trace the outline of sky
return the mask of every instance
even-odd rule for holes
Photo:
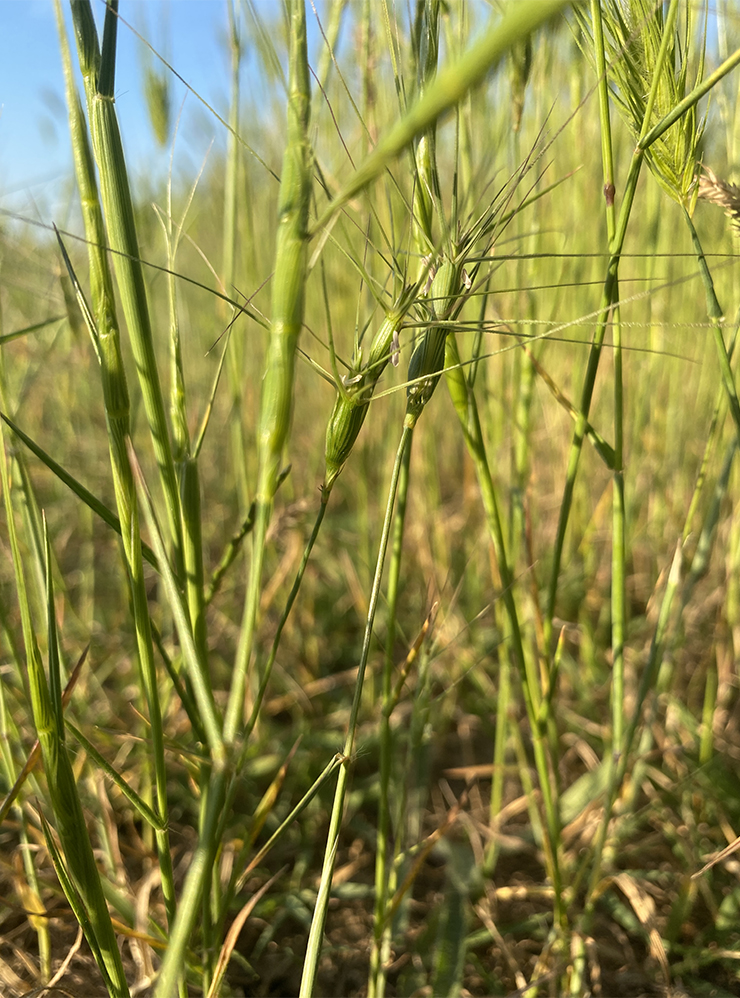
[[[21,212],[54,203],[68,184],[72,166],[56,20],[52,0],[0,0],[0,207]],[[226,117],[229,89],[228,17],[226,0],[122,0],[119,14],[154,45],[198,93],[221,114]],[[145,171],[153,161],[166,166],[170,154],[158,152],[146,112],[142,84],[146,47],[124,23],[119,26],[116,80],[116,104],[130,171]],[[182,107],[182,118],[175,158],[189,170],[198,168],[212,142],[224,144],[224,129],[177,80],[172,80],[172,110],[176,116]],[[257,7],[268,17],[281,11],[280,0],[258,0]],[[255,85],[256,71],[248,55],[244,69],[246,86]],[[92,0],[101,39],[104,8],[103,0]],[[74,46],[68,2],[62,0],[70,39]]]

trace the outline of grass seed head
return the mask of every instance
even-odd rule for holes
[[[717,177],[711,169],[704,167],[704,171],[699,178],[698,187],[698,197],[709,202],[723,207],[726,215],[731,221],[735,235],[740,235],[740,186],[724,181]]]
[[[663,5],[650,0],[604,0],[603,9],[609,76],[616,88],[613,95],[625,120],[637,138],[645,133],[681,102],[693,85],[689,79],[690,68],[699,84],[703,74],[704,43],[700,33],[699,44],[692,44],[695,28],[691,5],[687,5],[682,22],[664,13]],[[678,203],[689,204],[694,189],[697,160],[705,123],[699,120],[695,105],[645,151],[645,158],[656,181]],[[582,11],[579,19],[587,32],[592,30]],[[688,53],[695,52],[699,51],[690,65]],[[651,109],[647,121],[648,105]]]
[[[338,392],[326,429],[325,458],[326,469],[322,491],[325,502],[327,500],[336,479],[341,472],[361,431],[375,387],[389,361],[399,347],[399,332],[402,319],[405,312],[403,307],[387,314],[373,340],[367,365],[363,367],[358,363],[359,371],[345,381],[344,390]]]
[[[445,345],[448,329],[433,322],[426,331],[413,352],[408,369],[407,409],[406,418],[414,425],[424,407],[431,398],[444,366]],[[433,319],[446,319],[460,291],[460,265],[446,257],[436,272],[431,288],[431,308]]]

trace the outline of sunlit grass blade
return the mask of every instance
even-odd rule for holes
[[[146,288],[141,262],[132,201],[114,100],[117,17],[117,2],[108,3],[106,10],[102,55],[99,49],[97,33],[89,0],[73,0],[72,5],[80,66],[85,84],[94,153],[99,172],[102,204],[106,219],[107,240],[113,251],[113,264],[118,282],[122,305],[134,353],[138,375],[165,497],[168,526],[179,570],[182,545],[180,499],[153,340]]]
[[[120,536],[121,532],[121,525],[119,517],[79,482],[60,465],[38,444],[30,437],[6,414],[0,412],[0,416],[31,452],[62,482],[90,508],[97,516]],[[154,569],[158,570],[157,558],[150,546],[142,541],[142,555]]]
[[[454,334],[447,337],[445,368],[448,390],[459,419],[468,450],[474,463],[488,527],[494,546],[502,587],[502,595],[509,623],[512,656],[519,675],[532,736],[536,765],[546,818],[548,833],[544,839],[545,855],[556,896],[556,920],[560,921],[564,916],[560,864],[558,853],[560,846],[560,819],[557,808],[556,787],[552,786],[548,747],[539,713],[543,695],[540,676],[530,656],[525,654],[519,615],[514,594],[514,580],[509,567],[498,502],[481,429],[474,392],[463,375]]]
[[[219,955],[211,985],[207,994],[207,998],[216,998],[221,993],[224,976],[228,967],[229,961],[238,940],[239,935],[247,919],[261,899],[285,871],[285,867],[270,878],[267,882],[260,887],[242,908],[230,926]]]
[[[287,145],[284,154],[278,208],[278,231],[274,274],[272,281],[272,305],[271,330],[261,397],[258,437],[259,468],[256,495],[256,516],[248,586],[237,654],[225,720],[224,738],[228,745],[234,740],[244,714],[244,694],[257,619],[265,543],[285,445],[288,440],[292,415],[296,348],[303,321],[307,272],[308,220],[311,186],[309,132],[310,93],[304,0],[291,0]]]
[[[320,884],[307,945],[300,990],[301,998],[308,998],[313,994],[339,841],[339,836],[348,784],[351,761],[355,740],[365,674],[373,632],[374,621],[378,603],[387,547],[391,529],[396,492],[405,449],[410,445],[413,429],[405,421],[397,452],[388,492],[388,498],[379,547],[359,665],[348,725],[334,798]]]
[[[523,40],[527,35],[567,6],[566,0],[518,0],[508,5],[503,20],[489,27],[483,37],[470,48],[458,62],[443,68],[423,95],[393,127],[335,196],[320,216],[315,226],[316,231],[322,228],[336,212],[380,175],[391,160],[401,153],[413,140],[459,102],[469,90],[479,83],[515,42]]]
[[[45,320],[11,332],[0,335],[0,345],[8,343],[20,338],[42,330],[49,326],[64,320],[66,316],[56,316]]]
[[[237,880],[236,887],[237,892],[241,890],[249,874],[262,863],[275,844],[291,826],[305,808],[329,779],[336,769],[346,761],[340,754],[338,754],[331,759],[318,778],[266,842],[251,859]]]
[[[193,634],[191,621],[173,570],[166,555],[163,537],[156,521],[152,504],[141,470],[132,448],[129,443],[129,458],[138,487],[144,513],[157,553],[171,611],[174,618],[183,652],[183,660],[192,684],[202,721],[208,740],[208,745],[214,765],[223,767],[226,758],[224,744],[221,733],[221,724],[214,701],[207,670],[207,663],[201,659]]]
[[[27,759],[6,797],[0,806],[0,826],[1,826],[27,778],[36,766],[41,758],[41,747],[38,738],[32,747]],[[89,645],[80,656],[73,670],[61,695],[62,711],[68,704],[78,679],[89,650]]]
[[[161,817],[157,816],[140,796],[115,770],[82,732],[82,731],[68,720],[65,726],[85,750],[87,754],[95,764],[115,785],[134,807],[141,817],[153,828],[159,830],[165,830]]]
[[[85,903],[75,883],[66,866],[64,858],[56,844],[53,831],[41,811],[39,815],[47,849],[64,894],[77,921],[84,932],[96,963],[101,973],[108,995],[112,996],[119,993],[114,982],[109,975],[103,952],[98,942],[93,925],[89,917]]]
[[[197,846],[179,903],[177,916],[171,929],[168,948],[154,992],[157,998],[172,995],[181,983],[186,954],[202,901],[205,883],[211,875],[213,861],[219,845],[218,830],[227,790],[227,753],[222,734],[221,722],[214,700],[206,661],[202,659],[194,637],[188,610],[167,557],[164,542],[140,468],[131,447],[129,458],[135,474],[143,510],[160,562],[163,581],[183,652],[183,659],[191,684],[208,744],[210,765],[203,770],[207,780]]]
[[[50,663],[51,689],[44,671],[29,608],[24,573],[15,525],[3,431],[0,423],[0,473],[15,576],[16,591],[20,605],[28,673],[28,682],[35,725],[40,744],[51,805],[64,856],[65,864],[74,887],[84,906],[89,925],[88,931],[91,947],[99,952],[100,966],[111,981],[111,995],[127,998],[129,993],[126,979],[89,839],[72,769],[65,744],[58,662]],[[56,657],[56,614],[50,568],[51,556],[47,538],[47,577],[48,593],[47,620],[50,639],[50,656]]]
[[[115,301],[106,247],[105,229],[93,162],[93,152],[97,139],[94,112],[104,102],[113,117],[106,123],[114,137],[118,135],[112,101],[98,101],[98,63],[97,36],[89,4],[72,4],[83,74],[88,70],[86,85],[93,137],[93,151],[77,93],[61,8],[57,1],[56,12],[65,73],[66,95],[76,175],[87,238],[92,304],[91,309],[58,232],[58,242],[98,359],[105,408],[108,445],[115,496],[121,527],[122,545],[130,589],[141,681],[149,718],[157,810],[163,827],[154,830],[168,919],[174,919],[176,902],[168,828],[167,773],[164,752],[164,734],[143,565],[136,492],[126,447],[130,429],[130,408],[127,382],[121,347]],[[110,7],[106,9],[106,23],[114,28],[108,32],[104,66],[107,83],[112,89],[115,60],[115,18]],[[128,198],[128,213],[132,213],[121,150],[121,175],[116,175],[117,197]],[[178,559],[182,556],[179,493],[176,493],[177,532],[174,543]],[[106,173],[113,165],[99,163],[101,182],[106,189]],[[137,257],[138,275],[143,287],[143,274]],[[111,211],[109,187],[107,211]]]

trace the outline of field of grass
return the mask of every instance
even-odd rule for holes
[[[64,220],[0,217],[0,468],[4,501],[0,547],[0,995],[194,995],[545,996],[740,995],[740,466],[740,414],[733,352],[740,315],[740,12],[734,0],[595,0],[572,7],[557,0],[278,3],[212,5],[230,41],[233,85],[224,148],[186,181],[178,171],[171,70],[154,55],[144,64],[151,123],[172,172],[154,168],[146,186],[126,164],[116,114],[118,5],[73,0],[74,38],[60,31],[76,182]],[[237,85],[247,56],[259,64],[268,96],[259,105]]]

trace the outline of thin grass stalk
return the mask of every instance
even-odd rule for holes
[[[224,186],[223,258],[222,273],[224,294],[231,295],[236,281],[236,252],[238,221],[238,190],[240,151],[238,140],[240,111],[240,75],[244,50],[239,31],[238,16],[234,6],[234,0],[229,0],[228,4],[231,89],[229,112],[230,129],[227,136],[226,164]],[[229,424],[231,449],[241,513],[245,514],[249,507],[250,500],[245,457],[246,451],[243,428],[242,395],[242,381],[244,377],[244,339],[230,334],[226,357],[228,384],[231,398],[232,414]]]
[[[671,0],[646,102],[637,142],[631,161],[620,210],[610,247],[610,254],[596,328],[592,341],[582,392],[578,418],[572,437],[553,556],[544,631],[546,644],[544,653],[549,657],[552,651],[552,626],[564,540],[571,509],[573,492],[589,412],[607,323],[612,306],[618,299],[618,279],[619,261],[628,225],[642,162],[647,149],[663,133],[649,128],[660,87],[662,72],[667,60],[678,9],[678,0]],[[648,134],[655,136],[650,142],[646,141]]]
[[[335,62],[335,52],[344,13],[348,5],[348,0],[331,0],[329,7],[329,18],[324,37],[324,42],[319,59],[317,74],[319,85],[315,96],[316,100],[326,92],[332,68]]]
[[[686,517],[682,537],[682,543],[686,542],[692,529],[693,520],[701,498],[712,452],[723,423],[720,419],[720,414],[726,399],[726,392],[723,384],[718,392],[709,427],[706,436],[706,441],[699,470]],[[728,357],[731,362],[740,327],[740,308],[736,317],[730,342],[727,348]]]
[[[320,884],[309,935],[299,994],[301,998],[309,998],[313,994],[338,846],[345,799],[349,779],[351,758],[353,753],[365,674],[373,631],[373,625],[378,603],[387,547],[393,520],[393,509],[405,450],[410,444],[413,428],[405,420],[392,472],[374,577],[369,601],[367,618],[347,733],[342,753],[343,762],[339,770],[325,852]]]
[[[225,720],[224,735],[227,744],[233,742],[244,714],[244,694],[258,612],[265,541],[278,482],[283,450],[288,438],[292,414],[295,354],[303,319],[307,270],[307,235],[311,180],[308,132],[310,105],[310,92],[304,0],[290,0],[290,66],[287,144],[284,157],[278,207],[278,229],[275,267],[273,279],[271,331],[262,392],[259,425],[259,465],[256,501],[256,515],[248,586],[239,643]]]
[[[4,435],[0,422],[0,472],[15,579],[15,586],[20,609],[26,657],[28,684],[34,721],[41,749],[50,802],[71,882],[83,905],[87,921],[87,936],[93,951],[97,953],[101,972],[110,980],[113,998],[128,998],[129,992],[121,959],[88,834],[71,764],[66,749],[62,713],[54,598],[50,567],[51,563],[50,552],[47,558],[48,588],[47,603],[50,667],[53,677],[53,700],[43,667],[29,608],[25,578],[15,525]],[[52,658],[56,658],[56,667],[52,668]]]
[[[43,612],[45,599],[44,546],[42,515],[35,489],[33,485],[24,454],[16,452],[13,456],[20,484],[17,494],[21,500],[21,510],[24,528],[32,555],[32,561],[34,586],[32,592],[37,611]],[[12,339],[12,333],[9,338],[2,336],[2,312],[0,312],[0,410],[0,416],[8,421],[4,413],[10,412],[11,406],[8,394],[4,353],[2,345]],[[43,328],[44,324],[39,324],[37,328]],[[61,577],[59,571],[56,576]]]
[[[491,792],[489,807],[489,826],[493,828],[502,809],[504,793],[506,756],[509,724],[509,709],[511,701],[511,657],[505,642],[499,652],[498,686],[496,701],[496,725],[494,739],[493,766]],[[484,862],[484,872],[486,876],[493,877],[500,850],[500,843],[497,835],[493,835],[486,850]]]
[[[498,686],[496,701],[496,726],[494,740],[493,765],[491,792],[489,807],[489,821],[492,828],[503,805],[505,770],[509,722],[509,707],[511,700],[511,657],[507,646],[504,642],[499,650]],[[483,288],[479,316],[479,325],[472,351],[473,362],[469,366],[466,382],[469,393],[473,393],[478,369],[483,336],[482,332],[490,286],[490,278]],[[497,837],[493,835],[486,850],[484,861],[484,871],[487,876],[493,876],[499,852],[499,843]],[[528,440],[519,420],[523,414],[520,407],[515,423],[522,446],[522,454],[517,454],[516,463],[517,473],[523,472],[524,463],[527,459]],[[514,549],[515,530],[512,526],[512,545]],[[448,350],[454,352],[455,344],[448,344]],[[525,388],[520,379],[520,392]],[[533,370],[533,364],[529,359],[529,365]],[[526,412],[528,417],[529,407],[527,403]],[[522,506],[522,528],[524,510]],[[523,483],[523,474],[519,480]]]
[[[19,841],[24,873],[30,895],[29,897],[22,895],[22,905],[31,913],[35,906],[39,912],[40,918],[29,913],[28,920],[36,934],[38,946],[39,972],[41,980],[49,981],[52,976],[52,949],[49,920],[45,913],[45,907],[41,895],[42,888],[34,861],[35,848],[28,835],[28,820],[22,808],[16,807],[19,830]]]
[[[687,208],[687,193],[683,186],[685,171],[674,169],[668,181],[663,177],[661,184],[681,206],[684,219],[689,229],[705,289],[707,300],[707,311],[712,325],[719,358],[723,384],[735,426],[736,434],[740,434],[740,410],[734,380],[722,331],[723,316],[699,239]],[[626,753],[634,737],[644,701],[648,691],[647,678],[654,676],[662,651],[670,606],[680,578],[680,555],[678,551],[664,597],[658,626],[638,698],[639,709],[635,713],[627,738],[627,744],[619,747]],[[596,839],[595,855],[597,860],[592,868],[588,902],[584,913],[589,921],[593,915],[593,902],[599,871],[599,860],[606,843],[610,815],[618,787],[625,776],[627,760],[620,755],[617,769],[613,765],[609,776],[606,808]],[[669,11],[661,47],[661,53],[668,41],[672,26],[673,5]],[[651,741],[650,725],[645,725],[643,741],[640,745],[640,754],[647,750]],[[702,467],[694,494],[702,487],[704,472]],[[673,81],[673,66],[666,69],[669,81]],[[660,66],[655,72],[653,83],[657,84],[660,72]],[[657,173],[659,168],[650,159],[651,170]],[[689,512],[693,513],[696,504],[692,501]],[[690,527],[688,517],[684,537]],[[636,772],[633,776],[633,788],[637,777]],[[695,155],[695,148],[691,148],[691,156]]]
[[[185,591],[193,638],[199,659],[204,665],[202,673],[210,688],[210,678],[207,666],[207,636],[205,606],[200,484],[197,454],[193,453],[187,419],[186,394],[178,311],[175,265],[185,217],[173,233],[172,185],[170,176],[166,219],[161,219],[166,242],[168,266],[167,283],[169,319],[170,380],[170,413],[172,428],[173,454],[179,481],[182,523],[182,565]],[[214,938],[208,883],[203,891],[202,946],[203,989],[207,994],[211,983],[219,941]],[[199,834],[202,830],[211,770],[210,760],[201,762]]]
[[[644,671],[634,715],[626,733],[622,756],[614,759],[614,769],[608,782],[604,810],[596,838],[593,852],[594,860],[589,891],[582,924],[586,932],[594,914],[594,907],[599,894],[598,877],[602,853],[606,850],[609,821],[617,794],[626,776],[628,755],[637,730],[637,720],[641,716],[645,701],[662,655],[671,610],[681,577],[681,562],[683,547],[690,533],[695,511],[705,482],[709,448],[721,425],[717,417],[721,403],[726,397],[724,386],[720,390],[701,467],[683,529],[659,612],[659,618]],[[642,784],[643,762],[653,744],[652,725],[647,721],[643,726],[643,733],[639,746],[634,770],[630,775],[629,787],[623,805],[625,813],[634,813],[636,797]],[[705,535],[712,530],[719,504],[726,488],[732,461],[738,445],[734,438],[726,454],[724,464],[709,513],[697,545],[697,555],[710,544]],[[690,576],[682,594],[682,607],[687,606],[692,580]],[[729,351],[732,356],[737,330],[736,326]]]
[[[496,554],[502,586],[502,596],[509,621],[511,643],[514,659],[520,676],[527,714],[532,734],[535,763],[542,796],[547,832],[543,841],[548,870],[555,894],[556,922],[562,927],[565,923],[565,910],[563,906],[561,865],[558,853],[561,847],[560,826],[556,788],[557,761],[548,757],[546,730],[547,715],[543,716],[539,674],[535,666],[525,654],[514,594],[514,579],[508,564],[503,530],[495,491],[482,434],[474,392],[470,389],[462,371],[454,333],[447,337],[445,367],[448,389],[460,422],[467,447],[475,466],[486,520]]]
[[[392,920],[389,916],[388,903],[395,887],[396,869],[391,860],[390,842],[391,816],[391,794],[394,784],[392,763],[394,738],[391,728],[391,716],[395,703],[393,684],[393,661],[395,641],[397,603],[400,584],[405,517],[409,490],[411,449],[409,445],[403,454],[399,479],[387,592],[388,617],[382,681],[379,741],[379,795],[376,844],[375,895],[374,922],[368,985],[368,998],[383,998],[386,986],[385,966],[390,955],[392,939]],[[436,121],[417,138],[414,154],[415,171],[412,210],[412,237],[417,259],[417,283],[422,282],[435,249],[432,226],[433,212],[437,214],[442,231],[446,234],[446,224],[442,207],[436,156]],[[432,83],[437,71],[439,48],[439,0],[425,0],[418,4],[412,39],[416,67],[417,97],[421,98]],[[431,360],[432,367],[439,368],[443,365],[445,330],[431,330],[424,335],[424,342],[433,338],[441,361]],[[441,289],[442,305],[446,313],[454,270],[446,260],[439,279],[447,284]],[[409,370],[410,379],[418,351],[413,354]],[[416,389],[409,387],[409,400]]]
[[[274,845],[291,826],[325,783],[329,780],[336,768],[342,765],[343,759],[341,753],[337,753],[330,761],[305,794],[284,819],[265,844],[254,854],[246,868],[239,876],[236,882],[236,892],[240,891],[243,887],[250,872],[261,864]],[[250,842],[248,848],[252,848]]]
[[[42,519],[38,501],[28,468],[25,454],[17,452],[13,456],[19,481],[18,495],[20,499],[24,530],[28,539],[29,548],[32,555],[32,576],[34,583],[31,597],[34,601],[34,609],[42,613],[45,582],[43,572],[43,534]],[[3,410],[0,415],[5,422],[11,425],[9,418],[4,414],[11,408],[7,388],[7,382],[3,349],[0,345],[0,406]]]
[[[150,824],[152,828],[162,828],[162,820],[113,768],[83,733],[68,719],[65,723],[65,727],[82,746],[86,754],[95,764],[100,772],[116,785],[121,792],[129,801],[144,821]]]
[[[200,815],[198,844],[188,871],[174,924],[171,928],[167,949],[154,990],[154,998],[167,998],[184,988],[183,979],[189,942],[203,903],[205,885],[209,883],[220,840],[219,834],[230,774],[220,721],[207,675],[206,664],[199,657],[188,612],[173,571],[166,556],[164,543],[141,472],[130,448],[129,459],[135,471],[143,510],[162,570],[162,579],[178,633],[183,653],[183,663],[189,674],[208,744],[209,764],[202,769],[201,776],[209,775],[208,783],[201,787],[203,798]]]
[[[0,412],[0,418],[12,429],[14,433],[39,460],[97,516],[120,536],[121,532],[121,523],[119,517],[72,476],[14,422],[4,412]],[[158,572],[157,557],[147,543],[141,542],[142,554],[145,560]],[[3,397],[2,380],[2,366],[0,360],[0,405]]]
[[[612,678],[611,685],[611,711],[612,719],[611,744],[607,760],[607,786],[612,785],[623,744],[624,716],[624,645],[626,629],[626,587],[625,508],[623,454],[623,367],[620,312],[617,304],[612,313],[614,372],[614,465],[612,506],[611,613]],[[616,228],[616,214],[614,204],[615,180],[606,60],[601,5],[600,0],[591,0],[594,56],[597,79],[605,204],[608,244],[612,246]],[[575,959],[571,978],[575,989],[580,987],[580,981],[585,980],[586,952],[581,948]],[[607,806],[602,816],[603,826],[608,828],[613,804],[612,794],[607,794]],[[579,938],[591,932],[591,909],[580,927]],[[619,299],[618,280],[615,276],[614,290],[615,300]]]
[[[123,309],[131,341],[166,506],[167,520],[178,573],[181,577],[182,533],[179,491],[155,353],[146,289],[140,257],[134,212],[114,100],[115,57],[118,0],[110,0],[106,7],[102,57],[99,49],[97,32],[89,0],[71,0],[80,66],[85,84],[94,153],[100,176],[102,202],[107,225],[108,241],[103,240],[99,246],[110,246]]]
[[[509,559],[514,571],[519,563],[519,554],[525,533],[525,515],[524,498],[529,466],[529,430],[532,394],[534,389],[534,365],[529,355],[522,351],[515,351],[513,355],[515,396],[512,429],[512,483],[510,498]],[[531,36],[523,43],[512,48],[509,54],[509,78],[511,90],[510,173],[513,177],[521,167],[521,123],[527,84],[531,70],[532,56]],[[516,283],[519,288],[525,284],[525,260],[519,260],[516,265]],[[523,307],[524,300],[529,297],[526,292],[520,292],[518,298],[520,314],[530,310]],[[523,238],[522,222],[517,216],[516,225],[516,237]],[[488,295],[482,295],[481,326],[484,319]],[[480,348],[476,342],[478,349],[473,351],[474,357]],[[470,379],[475,377],[471,370]]]
[[[740,64],[740,47],[730,56],[712,73],[707,76],[691,90],[689,94],[674,106],[654,127],[647,131],[638,141],[638,149],[643,152],[664,135],[664,133],[683,117],[688,112],[730,72]]]
[[[417,137],[414,154],[415,180],[413,195],[413,239],[418,260],[417,266],[420,276],[425,257],[434,250],[432,227],[432,211],[440,205],[440,192],[436,158],[436,122],[434,122]],[[421,99],[432,83],[437,70],[439,46],[439,0],[425,0],[418,5],[412,38],[416,61],[417,99]],[[444,216],[440,213],[441,222]]]
[[[625,506],[623,450],[624,438],[623,364],[620,311],[617,304],[612,313],[614,373],[614,469],[612,523],[612,570],[611,593],[612,653],[612,683],[611,694],[612,716],[612,759],[621,751],[623,731],[624,679],[624,645],[626,629],[626,594]],[[615,177],[604,39],[600,0],[592,0],[591,7],[594,32],[594,52],[598,85],[600,126],[606,220],[609,246],[614,239],[616,227],[616,214],[614,205]],[[619,298],[618,277],[615,281],[615,297]]]
[[[397,605],[400,586],[403,540],[410,474],[411,447],[407,447],[402,458],[398,485],[387,589],[387,614],[386,647],[382,674],[381,709],[379,737],[379,801],[376,840],[375,895],[374,925],[368,986],[368,998],[384,998],[386,982],[385,966],[390,954],[392,938],[392,922],[386,917],[388,901],[394,892],[395,869],[391,860],[391,798],[394,787],[393,760],[394,737],[391,728],[391,715],[396,703],[393,685],[394,654]]]
[[[181,474],[181,486],[183,521],[183,560],[186,576],[186,593],[188,608],[194,639],[201,661],[208,662],[206,615],[202,534],[201,493],[198,460],[195,456],[188,456],[183,463]],[[204,675],[210,684],[210,674],[206,668]]]
[[[48,854],[65,897],[74,916],[82,930],[101,975],[104,987],[108,996],[113,996],[116,991],[116,986],[108,971],[103,952],[97,941],[94,928],[78,889],[65,864],[65,858],[57,845],[56,838],[43,812],[38,812]]]
[[[311,534],[305,549],[274,638],[267,661],[261,672],[259,688],[252,704],[251,712],[242,735],[242,745],[232,769],[233,773],[227,788],[221,821],[217,830],[217,841],[221,841],[237,787],[236,777],[242,772],[247,764],[249,752],[251,747],[250,738],[260,716],[261,708],[270,679],[279,647],[281,637],[301,585],[310,556],[319,533],[326,509],[329,493],[325,493]],[[234,894],[234,882],[233,877],[213,920],[222,926]],[[206,813],[201,808],[201,814]]]
[[[171,179],[168,188],[168,209],[166,219],[162,220],[167,249],[168,263],[167,285],[170,326],[170,412],[172,424],[174,455],[180,488],[182,523],[182,562],[187,605],[196,653],[203,666],[201,672],[210,690],[207,647],[200,484],[197,454],[193,452],[187,420],[186,397],[177,301],[175,265],[184,219],[173,234],[172,184]],[[208,992],[211,983],[219,941],[215,938],[210,899],[210,886],[217,886],[217,879],[203,885],[203,915],[201,925],[203,991]],[[211,775],[211,763],[208,758],[201,761],[199,781],[200,791],[199,834],[202,833]],[[185,683],[192,691],[192,685],[186,670]]]
[[[722,502],[726,496],[732,467],[737,450],[740,445],[736,433],[726,449],[722,466],[700,531],[690,569],[681,591],[680,615],[689,604],[696,582],[706,573],[709,562]],[[637,754],[638,758],[630,775],[629,790],[624,805],[629,814],[634,810],[635,802],[647,764],[646,759],[654,744],[653,725],[658,702],[653,705],[652,717],[646,718]],[[694,512],[705,481],[705,468],[703,467],[698,477],[682,533],[682,547],[689,535]],[[705,694],[704,712],[709,711],[709,697],[714,680],[709,672]],[[707,735],[706,728],[702,736],[701,750],[706,751],[711,742],[711,723]],[[710,438],[716,431],[718,421],[716,417],[720,402],[719,398],[710,430]],[[735,327],[728,351],[728,360],[732,357],[737,331]],[[656,653],[665,662],[662,643]],[[721,401],[728,396],[723,382]]]
[[[153,998],[171,998],[178,990],[178,984],[183,976],[191,936],[202,908],[203,886],[212,872],[219,843],[218,832],[221,814],[226,796],[228,775],[226,769],[214,769],[208,789],[204,818],[200,826],[198,843],[192,857],[183,889],[179,900],[178,914],[169,936],[167,947],[161,967],[153,988]]]
[[[169,322],[170,398],[170,418],[172,429],[172,449],[176,472],[180,471],[179,481],[182,488],[181,472],[182,465],[190,451],[190,437],[187,418],[186,395],[182,355],[182,347],[178,311],[177,278],[175,271],[177,251],[181,233],[182,223],[179,232],[173,234],[171,178],[168,188],[167,218],[160,218],[164,232],[167,252],[167,295]]]
[[[208,750],[215,767],[219,769],[226,767],[227,753],[222,735],[220,718],[209,680],[206,663],[200,658],[193,634],[192,626],[186,604],[173,569],[166,556],[164,539],[159,529],[150,497],[130,441],[126,439],[129,461],[136,480],[140,499],[146,522],[154,543],[161,570],[161,579],[178,635],[182,652],[183,664],[189,675],[201,720]]]
[[[685,171],[675,169],[671,173],[668,184],[664,177],[661,184],[681,206],[683,215],[691,236],[707,298],[707,312],[712,325],[719,358],[723,384],[735,426],[736,434],[740,434],[740,409],[729,358],[722,331],[723,315],[715,293],[711,275],[687,207],[689,192],[685,187]],[[680,557],[677,553],[663,602],[658,628],[650,653],[649,666],[645,671],[641,692],[640,705],[647,693],[645,676],[654,674],[661,657],[665,630],[667,626],[668,612],[680,575]],[[597,848],[599,852],[605,843],[608,826],[608,818],[616,793],[615,779],[618,784],[624,778],[626,762],[622,760],[618,772],[611,774],[607,796],[608,808],[597,836]],[[640,755],[647,751],[652,740],[650,725],[646,723],[640,747]],[[665,71],[674,88],[682,82],[682,77],[674,84],[673,66]],[[695,491],[695,498],[702,486],[705,469],[703,465]],[[629,737],[631,743],[639,713],[635,713]],[[590,888],[594,891],[597,870],[593,868]],[[723,473],[729,475],[729,466],[734,455],[734,447]],[[670,10],[663,41],[667,41],[669,32]],[[698,138],[690,150],[692,161],[696,153]],[[651,170],[657,173],[659,168],[650,159]],[[690,528],[690,521],[687,516],[684,538]],[[634,789],[639,777],[635,771],[632,784]],[[693,499],[689,511],[689,517],[693,514],[695,504]],[[586,908],[590,915],[594,907],[590,903]],[[716,414],[712,426],[712,434],[716,425]],[[656,70],[655,75],[656,80],[660,71]],[[688,600],[688,590],[683,596]],[[707,537],[705,544],[711,543]]]
[[[101,346],[101,371],[114,487],[122,528],[122,544],[128,579],[141,679],[147,705],[159,827],[154,829],[168,921],[175,918],[176,901],[168,831],[167,771],[164,753],[164,736],[154,655],[139,531],[138,507],[131,469],[126,451],[128,428],[128,402],[126,382],[115,327],[115,310],[98,311],[104,321],[109,323],[107,335],[95,334]],[[106,298],[110,288],[103,275],[99,288],[102,298],[109,306],[113,299]],[[85,314],[91,315],[85,304]]]
[[[309,934],[300,990],[301,998],[307,998],[313,991],[328,907],[349,775],[349,767],[354,747],[365,674],[370,649],[386,554],[393,518],[393,511],[405,449],[410,446],[412,433],[421,415],[433,394],[444,364],[444,342],[445,328],[433,323],[427,330],[415,349],[409,362],[406,412],[391,479],[376,565],[369,601],[366,625],[343,753],[343,762],[338,777],[318,894]],[[447,309],[457,269],[446,259],[435,277],[439,298]]]
[[[414,139],[449,111],[474,87],[479,84],[511,47],[564,9],[569,0],[518,0],[508,6],[503,18],[487,30],[479,40],[458,60],[442,70],[420,99],[416,101],[360,165],[349,180],[334,197],[317,220],[313,231],[320,231],[342,207],[382,173],[391,160],[406,150]]]
[[[647,696],[653,685],[662,654],[674,599],[679,589],[681,577],[682,545],[680,541],[676,547],[649,652],[637,693],[634,710],[625,731],[622,754],[617,761],[614,778],[607,789],[604,815],[611,815],[619,788],[623,785],[631,760],[630,752],[639,726]],[[600,895],[601,859],[607,840],[609,822],[602,819],[596,836],[591,867],[591,871],[584,908],[584,920],[590,921],[593,917],[594,907]]]
[[[245,742],[249,737],[258,719],[261,706],[277,655],[282,634],[300,588],[310,557],[321,527],[327,506],[328,492],[322,500],[312,531],[303,553],[302,558],[284,609],[278,624],[268,658],[261,672],[260,686],[252,708],[251,714],[244,733]]]
[[[617,300],[618,274],[620,259],[643,159],[642,150],[636,150],[633,155],[622,201],[614,238],[610,247],[610,255],[599,308],[596,327],[592,340],[576,423],[571,440],[557,530],[553,551],[553,562],[550,575],[544,624],[545,654],[549,659],[552,653],[553,620],[565,537],[572,505],[573,494],[583,442],[588,428],[588,418],[605,334],[613,304]]]
[[[164,755],[164,739],[143,565],[135,488],[125,444],[129,433],[129,399],[108,260],[105,253],[105,232],[86,127],[73,79],[71,63],[59,0],[56,9],[64,65],[68,107],[75,166],[87,239],[91,286],[96,324],[91,330],[100,365],[111,465],[132,603],[138,654],[149,718],[156,789],[157,815],[162,825],[155,832],[165,905],[169,922],[175,918],[176,902],[168,831],[167,772]]]
[[[707,313],[711,323],[718,357],[722,380],[736,432],[740,442],[740,403],[723,334],[724,313],[717,299],[711,274],[697,233],[685,204],[682,205],[684,219],[689,230],[705,290],[707,303]]]

